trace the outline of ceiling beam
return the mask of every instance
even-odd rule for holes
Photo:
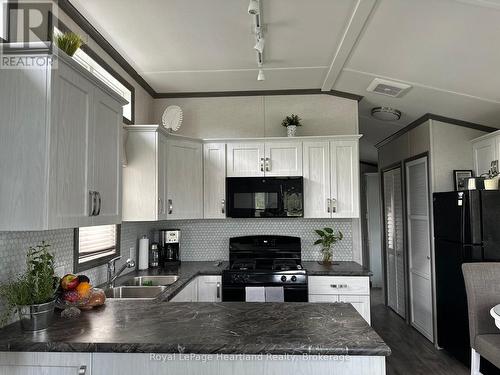
[[[364,26],[376,4],[377,0],[357,0],[357,2],[348,24],[340,42],[322,86],[322,91],[328,91],[332,89],[353,49],[360,35],[363,30]]]

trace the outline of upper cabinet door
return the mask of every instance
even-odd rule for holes
[[[121,223],[122,190],[121,189],[122,183],[121,146],[122,138],[121,134],[122,124],[122,106],[107,94],[96,88],[94,98],[94,160],[93,165],[94,179],[93,188],[97,193],[97,201],[96,214],[93,220],[93,224],[97,225],[112,224],[117,224]]]
[[[168,196],[166,204],[167,214],[168,219],[197,219],[203,217],[203,186],[202,163],[202,146],[200,143],[181,140],[167,139],[167,192]]]
[[[264,161],[265,157],[264,150],[264,143],[258,142],[254,142],[250,143],[227,143],[227,177],[239,177],[260,176],[264,176]]]
[[[498,159],[496,150],[497,146],[497,137],[490,137],[480,141],[474,142],[472,146],[473,147],[474,169],[475,175],[479,176],[484,173],[488,172],[491,166],[491,162]]]
[[[167,138],[163,135],[158,133],[157,136],[157,182],[158,182],[156,199],[157,215],[158,220],[165,220],[168,218],[167,209],[168,194],[167,193],[167,151],[168,147],[167,142]]]
[[[60,228],[88,226],[92,224],[92,212],[93,197],[89,192],[93,187],[93,175],[92,171],[93,159],[93,117],[92,104],[95,88],[91,83],[61,61],[57,70],[53,70],[56,74],[53,78],[52,87],[54,91],[52,99],[51,154],[50,185],[49,228]]]
[[[266,176],[302,176],[303,173],[302,168],[302,142],[298,141],[294,142],[265,142],[265,160],[264,164]]]
[[[204,218],[225,218],[226,216],[225,188],[226,168],[226,145],[223,143],[208,143],[203,146],[204,150]]]
[[[330,142],[331,178],[331,200],[330,205],[333,218],[355,218],[359,217],[359,202],[360,198],[359,193],[359,162],[358,139],[354,140],[336,140]]]
[[[304,154],[303,159],[304,195],[304,218],[326,218],[331,217],[331,215],[328,203],[330,198],[330,166],[329,141],[307,141],[303,143]]]

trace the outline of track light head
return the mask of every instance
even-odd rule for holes
[[[257,80],[260,81],[264,81],[265,79],[265,77],[263,69],[259,69]]]
[[[254,49],[259,52],[263,54],[265,42],[265,39],[261,37],[259,37],[256,44],[255,43]]]
[[[259,0],[250,0],[248,8],[248,13],[251,15],[256,15],[260,14]]]

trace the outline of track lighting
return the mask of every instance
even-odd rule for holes
[[[263,69],[259,69],[257,80],[260,81],[264,81],[265,79],[265,77]]]
[[[265,43],[265,39],[262,37],[258,37],[257,42],[254,47],[254,49],[261,53],[263,53]]]
[[[250,0],[248,8],[248,13],[251,15],[258,15],[260,12],[259,1],[257,0]]]

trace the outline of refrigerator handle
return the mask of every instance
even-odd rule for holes
[[[458,205],[460,208],[460,228],[461,226],[460,235],[460,239],[462,243],[465,243],[465,234],[466,226],[465,222],[466,206],[466,201],[464,192],[458,192]]]

